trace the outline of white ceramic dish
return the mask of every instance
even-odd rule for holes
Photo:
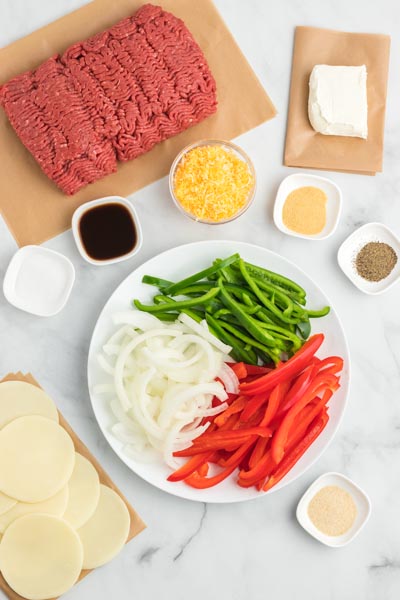
[[[305,173],[295,173],[285,178],[280,185],[276,197],[273,216],[275,224],[283,233],[297,237],[310,240],[322,240],[327,238],[333,234],[337,226],[340,217],[342,206],[342,193],[338,186],[331,180],[323,177]],[[283,206],[288,195],[298,187],[312,186],[320,188],[327,195],[326,214],[326,224],[323,230],[319,234],[313,235],[306,235],[295,232],[285,226],[282,218]]]
[[[380,294],[386,291],[400,280],[400,240],[388,227],[380,223],[373,222],[364,225],[357,229],[343,242],[338,251],[337,257],[339,265],[345,274],[355,286],[366,294],[375,295]],[[398,260],[392,271],[386,278],[376,282],[371,282],[361,277],[357,272],[354,264],[357,254],[362,247],[369,242],[375,241],[384,242],[391,246],[397,254]]]
[[[102,311],[95,327],[90,345],[88,361],[88,381],[91,400],[96,419],[106,439],[117,454],[131,470],[153,485],[167,492],[180,497],[203,502],[237,502],[260,497],[264,494],[252,488],[244,489],[237,486],[233,476],[214,488],[199,490],[188,487],[183,482],[175,483],[169,482],[165,479],[171,471],[163,462],[146,464],[134,460],[125,454],[121,443],[112,435],[110,428],[114,422],[113,416],[109,407],[110,398],[93,392],[94,384],[105,382],[107,378],[99,366],[96,358],[104,343],[114,330],[111,318],[115,312],[131,308],[132,299],[136,297],[149,304],[156,292],[155,288],[141,283],[143,275],[148,274],[177,281],[210,265],[216,257],[224,258],[238,251],[245,260],[280,273],[294,280],[306,289],[309,306],[319,308],[327,304],[331,304],[319,287],[303,272],[295,265],[279,255],[260,247],[241,242],[212,240],[180,246],[156,256],[142,265],[128,276],[112,294]],[[341,381],[341,387],[331,403],[329,423],[321,435],[290,472],[271,492],[282,488],[296,479],[308,469],[319,457],[333,438],[340,423],[345,408],[349,385],[349,353],[344,331],[333,307],[328,316],[314,321],[312,325],[314,331],[320,331],[327,335],[321,350],[321,356],[338,355],[344,357],[345,367]]]
[[[118,196],[108,196],[85,203],[76,209],[72,218],[72,230],[74,239],[79,252],[84,259],[91,264],[99,266],[104,266],[124,261],[131,258],[138,253],[142,245],[142,230],[135,210],[132,204],[125,198]],[[137,238],[135,246],[129,253],[113,258],[105,260],[96,260],[90,257],[82,243],[79,231],[79,223],[80,219],[85,212],[95,206],[111,203],[120,204],[127,208],[132,218],[136,230]]]
[[[9,302],[21,310],[40,316],[53,316],[62,310],[68,300],[75,278],[75,270],[71,261],[63,255],[55,251],[40,246],[28,245],[18,250],[12,258],[7,270],[3,284],[4,295]]]
[[[296,516],[299,523],[308,533],[322,543],[332,547],[341,547],[352,541],[365,525],[370,515],[371,509],[371,503],[366,493],[350,479],[339,473],[334,472],[330,472],[322,475],[310,485],[300,500],[297,507]],[[309,503],[313,497],[319,490],[326,486],[338,486],[350,493],[357,507],[357,515],[353,525],[348,532],[339,536],[329,536],[323,533],[316,528],[311,521],[308,515],[308,507]]]

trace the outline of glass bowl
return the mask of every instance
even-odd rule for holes
[[[186,216],[195,221],[211,225],[217,225],[227,223],[236,219],[244,213],[250,206],[254,198],[256,187],[256,176],[254,167],[252,162],[245,152],[238,146],[229,141],[210,139],[205,139],[189,145],[182,149],[172,164],[169,175],[169,187],[171,195],[177,208]],[[194,149],[203,146],[219,146],[232,152],[247,165],[253,179],[253,183],[250,190],[246,201],[239,211],[227,218],[216,221],[200,218],[189,212],[182,206],[175,194],[174,185],[176,171],[180,162],[188,153]]]

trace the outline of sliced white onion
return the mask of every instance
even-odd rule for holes
[[[97,357],[98,362],[100,366],[106,373],[110,375],[114,375],[115,369],[110,365],[106,359],[103,354],[98,354]]]
[[[239,391],[239,379],[235,373],[226,363],[222,363],[221,369],[218,374],[218,378],[221,380],[224,385],[225,389],[228,393],[237,394]]]
[[[219,350],[225,354],[229,354],[231,352],[232,348],[222,342],[212,334],[209,331],[207,323],[204,320],[205,326],[198,323],[193,319],[187,315],[182,312],[178,317],[178,319],[197,334],[205,339]]]
[[[192,441],[207,429],[209,422],[202,424],[203,418],[214,416],[226,409],[227,390],[232,391],[236,384],[231,370],[223,368],[223,357],[230,348],[217,340],[207,329],[189,318],[172,324],[165,324],[153,315],[132,310],[117,313],[113,319],[118,328],[105,345],[98,361],[109,380],[94,387],[97,393],[112,393],[110,405],[115,421],[111,429],[113,434],[123,445],[127,455],[136,460],[153,460],[155,455],[174,468],[178,465],[172,453],[191,445]],[[222,402],[216,407],[211,406],[215,396]],[[224,385],[215,380],[218,374]]]
[[[107,341],[105,345],[112,345],[117,344],[119,345],[124,336],[129,335],[132,337],[136,335],[137,335],[137,333],[133,327],[128,325],[124,325],[118,329],[113,333]]]

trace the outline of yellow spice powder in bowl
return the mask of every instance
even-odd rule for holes
[[[232,143],[218,140],[202,140],[183,149],[176,158],[170,170],[169,184],[171,194],[178,208],[186,215],[192,219],[207,224],[219,224],[226,223],[235,219],[245,212],[253,200],[255,191],[255,173],[254,168],[250,160],[241,148]]]
[[[321,233],[325,227],[326,223],[326,212],[327,196],[324,191],[317,187],[313,186],[304,186],[296,189],[289,193],[283,205],[282,218],[284,225],[289,229],[297,233],[305,235],[315,235]]]

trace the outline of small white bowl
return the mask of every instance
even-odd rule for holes
[[[306,491],[300,500],[297,507],[296,516],[299,523],[309,534],[325,545],[332,547],[340,547],[344,546],[353,540],[360,532],[366,523],[371,513],[371,503],[366,493],[357,485],[351,480],[342,474],[335,472],[329,472],[322,475],[313,482]],[[357,515],[351,528],[345,533],[339,536],[328,536],[315,527],[308,515],[308,506],[311,500],[319,490],[326,486],[338,486],[350,493],[357,507]]]
[[[98,266],[108,265],[124,261],[131,258],[138,253],[141,248],[143,239],[141,226],[136,212],[131,203],[125,198],[118,196],[109,196],[90,201],[83,204],[76,209],[72,217],[72,230],[74,239],[79,252],[84,259],[89,263]],[[79,229],[79,223],[82,216],[86,211],[96,206],[104,204],[110,204],[113,203],[123,205],[129,212],[132,218],[136,231],[136,243],[133,249],[129,252],[123,255],[108,259],[102,260],[96,260],[89,256],[81,240]]]
[[[342,193],[338,186],[331,180],[323,177],[305,173],[296,173],[286,177],[281,183],[278,189],[275,201],[273,217],[275,224],[279,230],[286,234],[305,239],[312,240],[322,240],[327,238],[333,234],[337,226],[340,217],[342,206]],[[287,197],[291,192],[298,188],[312,186],[321,189],[327,195],[326,214],[326,224],[324,228],[320,233],[313,235],[307,235],[295,232],[287,227],[282,220],[283,207]]]
[[[39,246],[29,245],[17,250],[10,262],[3,283],[3,289],[5,297],[11,304],[20,309],[39,316],[52,316],[60,312],[65,305],[70,295],[75,278],[75,270],[71,261],[63,255],[55,251]]]
[[[357,229],[343,242],[338,251],[337,257],[340,268],[355,286],[366,294],[375,295],[383,293],[400,280],[400,240],[388,227],[380,223],[373,222],[364,225]],[[358,274],[354,263],[358,252],[365,244],[376,241],[383,242],[391,246],[397,254],[398,259],[396,264],[391,273],[385,278],[377,282],[371,282],[363,278]]]

